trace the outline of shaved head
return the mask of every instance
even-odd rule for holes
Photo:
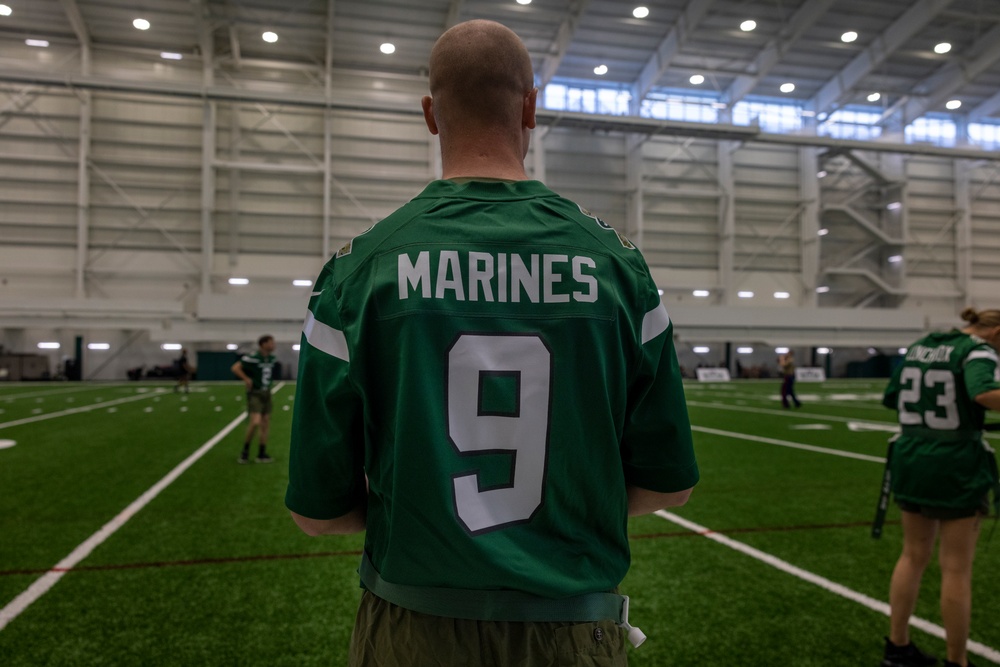
[[[435,116],[442,129],[449,127],[480,127],[484,125],[499,125],[520,128],[523,99],[533,90],[533,75],[530,56],[521,40],[513,31],[499,23],[485,20],[472,20],[457,25],[446,31],[435,44],[431,53],[429,69],[430,92],[435,101]]]

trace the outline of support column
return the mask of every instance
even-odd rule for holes
[[[718,216],[718,237],[719,241],[718,270],[718,283],[723,293],[720,303],[732,306],[736,301],[736,286],[734,282],[735,230],[735,185],[733,171],[733,154],[739,144],[732,141],[719,141],[717,145],[718,179],[720,193]]]
[[[201,290],[204,295],[212,292],[212,278],[214,266],[214,234],[213,213],[215,206],[215,171],[213,166],[216,142],[216,102],[206,100],[203,104],[201,207]]]
[[[804,290],[798,305],[805,307],[817,307],[818,301],[816,290],[819,271],[820,245],[819,229],[820,225],[820,186],[817,174],[818,166],[818,149],[810,147],[799,149],[799,195],[803,203],[799,226],[801,271],[800,278]]]
[[[228,261],[230,267],[236,266],[238,259],[238,255],[240,224],[240,215],[239,211],[241,183],[241,172],[237,167],[232,166],[229,173],[229,207],[230,213],[229,244],[229,254]],[[230,117],[230,145],[229,156],[233,165],[239,165],[241,158],[240,146],[242,139],[241,133],[240,106],[237,102],[232,102]]]
[[[643,153],[644,138],[638,135],[629,134],[625,135],[626,160],[626,189],[627,193],[626,206],[626,234],[640,250],[644,250],[644,241],[643,237],[644,225]]]
[[[972,268],[972,225],[970,183],[974,167],[972,162],[967,160],[955,160],[954,165],[956,222],[955,226],[956,266],[956,282],[961,295],[962,303],[958,304],[961,308],[968,303],[971,292]]]
[[[89,164],[91,149],[92,109],[92,93],[88,91],[80,91],[78,95],[80,102],[79,141],[78,154],[77,230],[75,272],[75,298],[86,298],[86,273],[89,244],[90,182]]]

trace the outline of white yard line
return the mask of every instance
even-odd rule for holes
[[[52,588],[58,581],[119,529],[189,468],[247,418],[245,411],[205,443],[96,532],[78,546],[67,556],[0,610],[0,630],[2,630],[29,606]],[[274,394],[283,387],[285,383],[279,383],[274,390]]]
[[[793,565],[779,558],[664,510],[659,510],[654,513],[660,517],[725,546],[740,552],[795,577],[818,586],[832,593],[858,603],[871,610],[889,617],[890,609],[888,604],[865,595],[825,578]],[[979,642],[968,640],[967,647],[969,652],[994,662],[1000,664],[1000,651]],[[941,639],[946,639],[943,627],[916,616],[911,618],[910,625]]]
[[[765,437],[698,426],[692,426],[692,431],[774,445],[815,452],[849,458],[880,463],[885,463],[885,458],[860,454],[852,452],[822,447]]]
[[[38,415],[31,417],[0,423],[0,429],[31,423],[84,412],[134,401],[146,399],[156,396],[161,396],[167,393],[166,389],[151,391],[151,392],[123,398],[60,411],[52,413]]]
[[[70,393],[77,393],[89,391],[97,391],[122,388],[122,387],[135,386],[122,383],[117,384],[93,385],[80,385],[68,388],[52,389],[29,393],[18,393],[14,392],[0,393],[0,402],[12,402],[19,399],[43,397],[59,395]]]

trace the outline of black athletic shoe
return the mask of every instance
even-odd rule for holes
[[[269,463],[273,462],[273,459],[265,453],[257,456],[255,460],[258,463]]]
[[[886,637],[885,640],[885,649],[881,667],[930,667],[937,664],[937,659],[921,651],[912,641],[908,644],[904,646],[898,646],[894,644]]]
[[[248,464],[249,460],[248,456],[245,454],[236,459],[239,464]]]

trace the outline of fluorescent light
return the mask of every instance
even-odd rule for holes
[[[757,26],[756,22],[753,20],[744,20],[740,25],[740,29],[745,32],[753,31]]]
[[[292,284],[297,287],[309,287],[313,285],[313,281],[306,279],[297,279],[292,281]]]
[[[8,6],[0,3],[0,16],[10,16],[13,10]]]
[[[788,347],[778,347],[774,349],[777,354],[786,354],[790,351]]]
[[[900,263],[903,261],[903,257],[900,255],[892,255],[894,256],[889,256],[887,260],[890,263]]]
[[[824,293],[828,293],[830,291],[830,287],[828,286],[818,286],[815,291],[820,294]]]
[[[841,35],[841,40],[846,43],[854,42],[858,37],[858,33],[854,31],[847,31]]]
[[[36,346],[40,349],[60,349],[61,346],[59,342],[39,342]]]
[[[691,76],[689,80],[691,84],[695,85],[699,85],[705,82],[705,76],[698,74],[696,74]]]
[[[178,343],[165,343],[161,345],[161,349],[169,351],[174,351],[182,349],[182,345]]]
[[[530,4],[532,0],[516,0],[518,4],[522,5],[526,5]]]
[[[228,283],[232,285],[245,285],[249,284],[249,279],[245,278],[234,277],[228,279]]]
[[[891,211],[895,211],[900,209],[902,205],[900,201],[891,202],[886,205],[886,209]]]
[[[139,30],[143,30],[144,31],[149,29],[151,24],[148,20],[141,18],[137,18],[132,21],[134,27]]]
[[[753,348],[751,347],[738,347],[735,351],[739,354],[752,354],[753,352]]]
[[[389,55],[394,53],[396,49],[395,45],[389,42],[385,42],[380,45],[380,51],[384,54]]]
[[[824,170],[820,170],[822,171],[817,172],[817,178],[823,178],[827,176],[828,172]]]
[[[49,46],[49,42],[47,40],[31,39],[26,39],[25,44],[29,46],[36,47],[45,48]]]
[[[900,347],[899,349],[898,347],[898,352],[900,355],[904,355],[908,352],[908,348],[904,347]]]
[[[594,68],[594,74],[601,76],[605,75],[608,71],[608,66],[602,64]]]
[[[271,31],[267,31],[262,34],[262,39],[266,42],[270,43],[274,43],[278,40],[278,36],[275,32]]]
[[[301,344],[293,344],[292,347],[293,351],[299,351],[301,346],[299,345]]]
[[[962,102],[959,100],[949,100],[945,105],[947,109],[952,110],[956,110],[962,106]]]
[[[881,98],[881,94],[877,92],[873,92],[867,96],[867,100],[870,102],[876,102],[880,100]]]
[[[701,298],[702,297],[708,297],[711,293],[707,290],[703,290],[697,289],[693,291],[693,296]]]
[[[110,350],[110,343],[88,343],[88,349],[93,350]]]
[[[877,354],[878,353],[877,349],[873,347],[869,347],[867,350],[868,354],[873,356]]]
[[[782,291],[777,291],[779,292],[774,292],[773,296],[777,299],[789,299],[790,297],[790,293]]]
[[[951,50],[952,46],[951,44],[946,42],[942,42],[934,46],[934,52],[939,54],[943,54],[947,53]]]
[[[818,354],[825,355],[829,354],[831,351],[831,349],[826,347],[820,347],[816,350]]]
[[[163,59],[174,60],[182,60],[183,57],[182,54],[173,52],[161,52],[159,56]]]
[[[817,235],[821,237],[829,234],[829,230],[826,228],[820,228],[817,233]]]
[[[697,346],[693,348],[693,350],[696,354],[704,354],[709,352],[710,348],[706,346]]]
[[[633,11],[633,17],[640,19],[648,17],[649,13],[650,13],[648,8],[644,6],[637,6]]]
[[[781,85],[779,89],[782,93],[792,93],[795,89],[795,83],[788,82]]]
[[[226,349],[232,351],[238,350],[238,345],[236,344],[231,343],[226,345]]]
[[[751,298],[755,295],[753,291],[739,291],[736,295],[740,298]]]

